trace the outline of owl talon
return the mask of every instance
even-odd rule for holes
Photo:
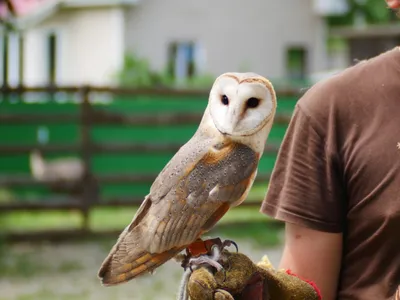
[[[223,267],[222,269],[224,277],[223,282],[227,281],[226,280],[226,271]]]
[[[232,244],[236,249],[236,254],[238,251],[238,247],[237,243],[231,240],[225,240],[222,244],[221,248],[221,252],[225,247],[230,247]]]

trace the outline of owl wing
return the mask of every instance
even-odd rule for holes
[[[205,232],[212,228],[219,219],[226,213],[230,206],[239,204],[245,197],[253,182],[257,168],[259,156],[250,148],[242,144],[229,142],[216,143],[204,142],[207,147],[198,150],[198,142],[196,147],[188,145],[179,151],[188,155],[176,155],[159,175],[152,186],[148,195],[131,223],[121,235],[119,239],[100,269],[99,274],[104,284],[117,284],[131,279],[146,271],[151,271],[172,257],[192,243]]]
[[[152,202],[156,203],[163,199],[168,194],[172,188],[176,187],[181,179],[189,172],[191,167],[197,164],[213,145],[213,139],[205,139],[198,135],[196,135],[184,145],[177,152],[159,174],[151,186],[149,196],[151,196]]]
[[[258,155],[250,148],[242,144],[229,142],[211,145],[195,164],[187,164],[182,168],[183,172],[178,178],[174,177],[175,185],[168,184],[168,179],[159,178],[159,183],[152,186],[149,196],[152,203],[146,218],[147,224],[146,230],[148,234],[147,247],[150,252],[162,252],[176,246],[183,246],[191,243],[200,235],[211,228],[227,210],[231,206],[242,200],[243,196],[252,184],[258,163]],[[164,174],[169,179],[171,172],[167,169]],[[163,194],[158,192],[166,186]],[[153,193],[158,196],[154,198]]]

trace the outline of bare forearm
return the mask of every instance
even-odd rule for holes
[[[340,270],[342,247],[342,234],[324,233],[300,227],[295,225],[286,224],[286,242],[283,255],[280,266],[282,268],[291,270],[302,278],[315,282],[320,290],[324,300],[332,300],[336,299],[336,294]]]

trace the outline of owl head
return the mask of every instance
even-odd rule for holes
[[[276,108],[276,99],[275,92],[272,85],[266,78],[254,73],[224,73],[216,79],[210,92],[208,109],[215,126],[223,135],[236,136],[250,136],[258,132],[268,124],[272,123]]]

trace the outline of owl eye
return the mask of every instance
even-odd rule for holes
[[[258,101],[260,100],[254,97],[252,97],[248,99],[246,105],[249,108],[256,108],[259,104],[260,101]]]
[[[221,101],[223,105],[228,105],[229,104],[229,100],[227,96],[226,95],[222,95],[221,100]]]

